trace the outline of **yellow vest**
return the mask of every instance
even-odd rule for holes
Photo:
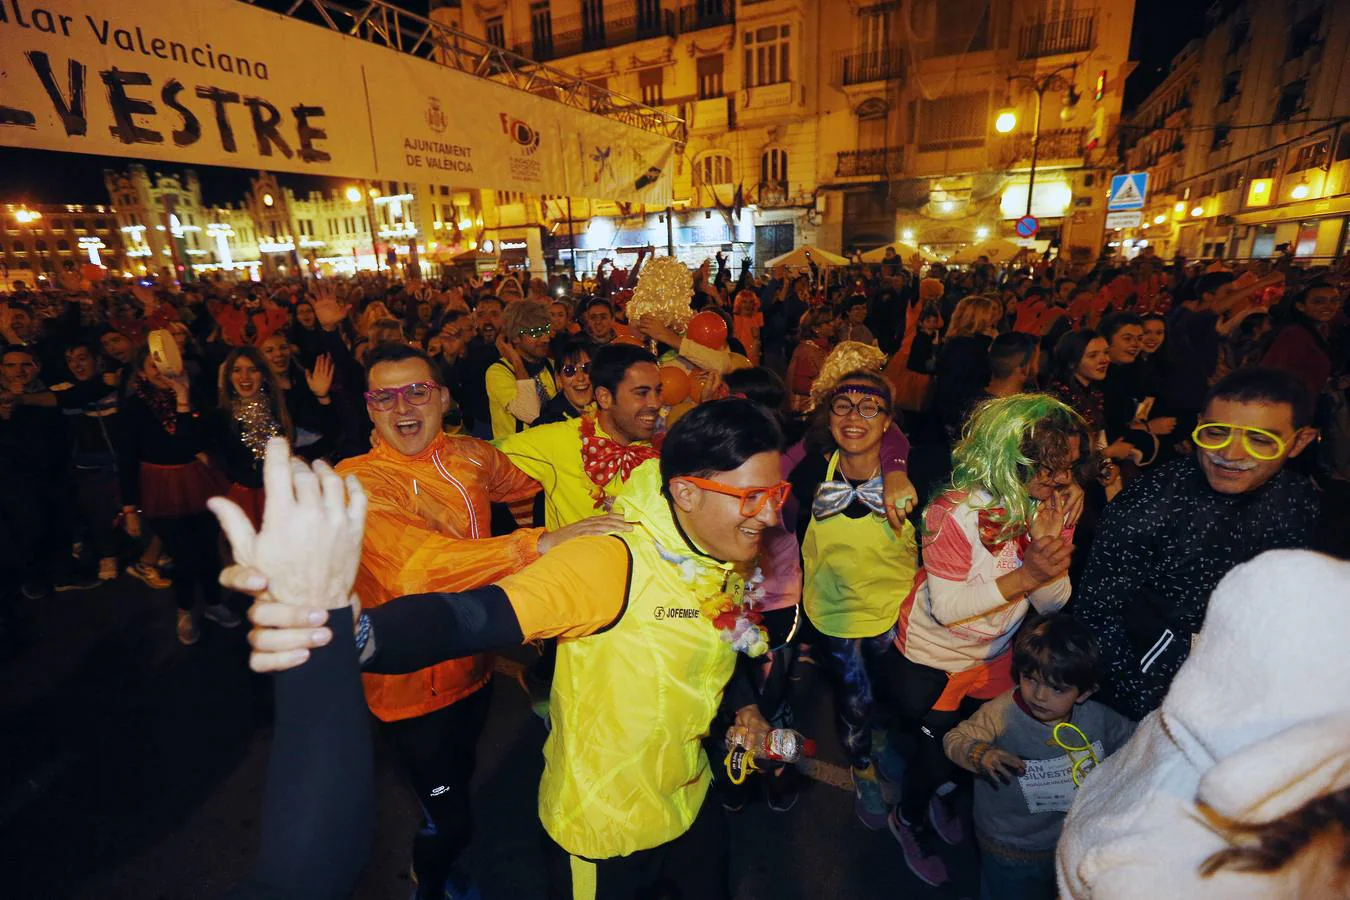
[[[636,468],[619,498],[626,517],[638,523],[632,532],[618,535],[630,549],[631,569],[624,609],[616,624],[597,634],[559,641],[550,705],[552,729],[544,748],[546,762],[539,793],[539,815],[548,834],[571,855],[602,860],[661,845],[685,833],[703,804],[710,782],[709,762],[702,744],[734,669],[736,653],[701,612],[694,592],[681,578],[680,567],[661,558],[657,544],[682,556],[694,556],[694,565],[730,571],[732,566],[694,553],[676,527],[666,500],[660,493],[659,462],[651,460]]]
[[[809,619],[823,635],[840,638],[865,638],[883,634],[898,622],[899,608],[912,589],[917,570],[917,548],[913,525],[906,520],[902,533],[896,534],[884,516],[876,513],[854,520],[841,512],[820,521],[812,517],[803,542],[803,605]],[[840,456],[836,450],[827,469],[826,480],[833,480]]]

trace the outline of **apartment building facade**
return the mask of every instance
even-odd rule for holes
[[[1279,4],[1254,0],[1226,0],[1213,6],[1206,35],[1186,47],[1176,58],[1168,78],[1135,111],[1123,131],[1124,161],[1129,170],[1150,172],[1150,205],[1134,238],[1151,242],[1164,257],[1248,259],[1273,257],[1286,245],[1301,259],[1326,262],[1345,250],[1350,202],[1350,92],[1345,85],[1345,59],[1350,50],[1350,6],[1330,0],[1291,0]]]

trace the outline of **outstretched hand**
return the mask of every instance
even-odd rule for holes
[[[262,576],[267,591],[279,602],[295,606],[323,609],[347,607],[359,563],[367,503],[364,492],[355,477],[341,478],[322,460],[311,467],[291,457],[287,442],[275,437],[268,442],[263,471],[266,501],[261,531],[256,532],[240,506],[220,496],[207,502],[229,540],[236,562]]]

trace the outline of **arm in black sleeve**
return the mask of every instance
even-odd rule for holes
[[[375,810],[370,729],[354,643],[338,639],[327,646],[313,650],[307,663],[276,675],[275,729],[263,809],[259,856],[252,875],[227,895],[228,900],[325,900],[350,896],[364,867],[370,848]],[[333,610],[328,623],[338,635],[352,632],[350,609]]]
[[[524,637],[518,618],[503,589],[494,585],[459,593],[430,593],[404,596],[363,613],[372,626],[369,641],[375,648],[363,660],[363,671],[380,674],[402,674],[414,672],[445,661],[501,647],[522,644]]]

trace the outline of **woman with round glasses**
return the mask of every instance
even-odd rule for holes
[[[911,589],[917,568],[917,550],[913,526],[907,520],[898,534],[886,519],[882,466],[884,437],[892,422],[892,393],[889,383],[877,373],[859,370],[846,374],[817,407],[809,443],[821,452],[807,455],[790,475],[803,512],[798,529],[801,540],[804,578],[803,605],[809,620],[819,633],[834,687],[836,718],[841,741],[852,766],[856,796],[855,811],[863,824],[874,831],[885,827],[887,809],[872,756],[873,685],[879,660],[891,650],[901,602]]]
[[[554,358],[554,370],[559,392],[542,407],[540,415],[534,424],[539,425],[578,418],[592,405],[594,398],[594,389],[591,379],[593,345],[587,338],[569,337],[557,346]]]

